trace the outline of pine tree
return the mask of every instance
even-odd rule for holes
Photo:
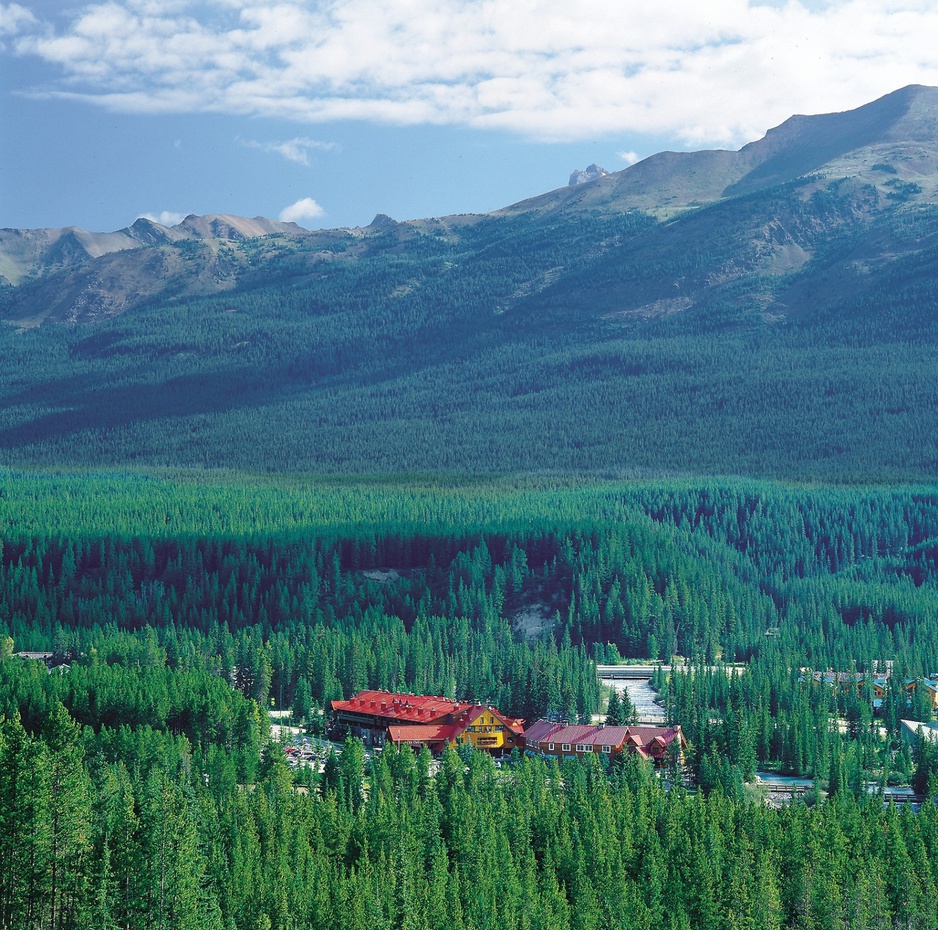
[[[120,925],[113,914],[112,905],[115,897],[114,878],[111,870],[110,851],[107,843],[104,843],[100,859],[94,872],[92,880],[92,894],[86,924],[90,928],[97,930],[120,930]]]
[[[349,808],[356,812],[362,803],[363,795],[365,756],[363,742],[356,737],[348,737],[345,741],[339,761],[339,768],[342,776],[345,792],[345,800]]]
[[[205,904],[202,892],[204,862],[199,848],[197,827],[191,799],[187,798],[177,783],[164,771],[157,769],[148,778],[145,786],[141,819],[143,849],[145,854],[144,873],[141,877],[144,890],[143,912],[155,926],[183,930],[202,930],[202,908]]]
[[[312,696],[310,686],[306,676],[299,677],[296,687],[292,712],[295,725],[303,725],[309,723],[311,717],[312,705]]]
[[[55,930],[72,926],[78,913],[86,906],[90,880],[91,827],[92,819],[90,782],[83,765],[83,752],[78,725],[74,722],[63,705],[56,702],[43,727],[43,737],[49,751],[49,818],[50,840],[49,887],[50,926]]]
[[[638,715],[637,710],[632,702],[627,688],[623,688],[620,699],[621,716],[623,725],[634,725],[638,720]]]
[[[12,719],[3,722],[0,743],[0,926],[7,928],[32,927],[43,918],[48,897],[49,827],[49,773],[48,752],[45,745],[27,737],[17,712]]]
[[[613,687],[609,700],[606,715],[606,724],[609,726],[623,726],[625,719],[620,702],[618,689]]]

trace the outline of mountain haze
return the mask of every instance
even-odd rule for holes
[[[299,471],[523,470],[615,474],[734,473],[832,479],[932,478],[938,471],[938,206],[938,89],[913,85],[848,113],[793,117],[737,152],[661,153],[616,173],[574,172],[576,183],[488,214],[396,222],[380,215],[368,227],[309,232],[293,224],[217,214],[165,227],[144,218],[113,234],[75,230],[0,231],[0,312],[12,325],[1,333],[0,448],[10,462],[226,466]]]

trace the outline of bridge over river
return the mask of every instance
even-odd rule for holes
[[[640,665],[597,665],[598,676],[603,684],[616,688],[619,692],[628,691],[629,696],[638,713],[640,723],[656,725],[664,724],[666,720],[663,708],[654,702],[657,694],[650,686],[650,679],[658,667],[666,674],[670,673],[673,666],[669,664],[656,663]],[[722,669],[729,675],[742,668],[741,664],[731,663],[726,665],[706,667],[711,671]],[[677,667],[693,669],[693,666],[685,665]]]
[[[664,709],[654,701],[658,694],[650,687],[650,679],[656,667],[651,665],[611,666],[600,665],[597,670],[602,684],[615,688],[620,693],[627,691],[631,702],[636,709],[639,724],[662,725],[666,722]],[[661,666],[665,672],[670,671],[670,666]]]
[[[649,680],[654,673],[655,669],[659,667],[666,673],[671,672],[671,666],[663,664],[655,664],[651,665],[597,665],[599,678],[603,680],[620,679],[624,680],[631,679],[642,679]]]

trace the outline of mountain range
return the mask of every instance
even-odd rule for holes
[[[520,470],[604,473],[737,473],[846,479],[933,478],[938,467],[934,348],[938,305],[938,89],[911,85],[848,113],[793,117],[739,151],[663,152],[618,172],[575,171],[567,186],[489,213],[396,222],[380,214],[367,228],[310,231],[289,223],[224,215],[190,216],[171,228],[143,218],[115,233],[78,230],[0,230],[0,316],[11,324],[1,332],[0,447],[10,462],[235,466],[307,471]]]

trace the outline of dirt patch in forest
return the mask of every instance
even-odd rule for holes
[[[401,572],[393,568],[383,568],[381,569],[374,569],[362,571],[361,575],[370,580],[376,581],[380,584],[386,584],[386,583],[399,580],[401,576]]]
[[[552,612],[549,606],[545,604],[535,604],[522,607],[509,616],[513,630],[527,640],[536,639],[543,635],[544,631],[552,628]]]

